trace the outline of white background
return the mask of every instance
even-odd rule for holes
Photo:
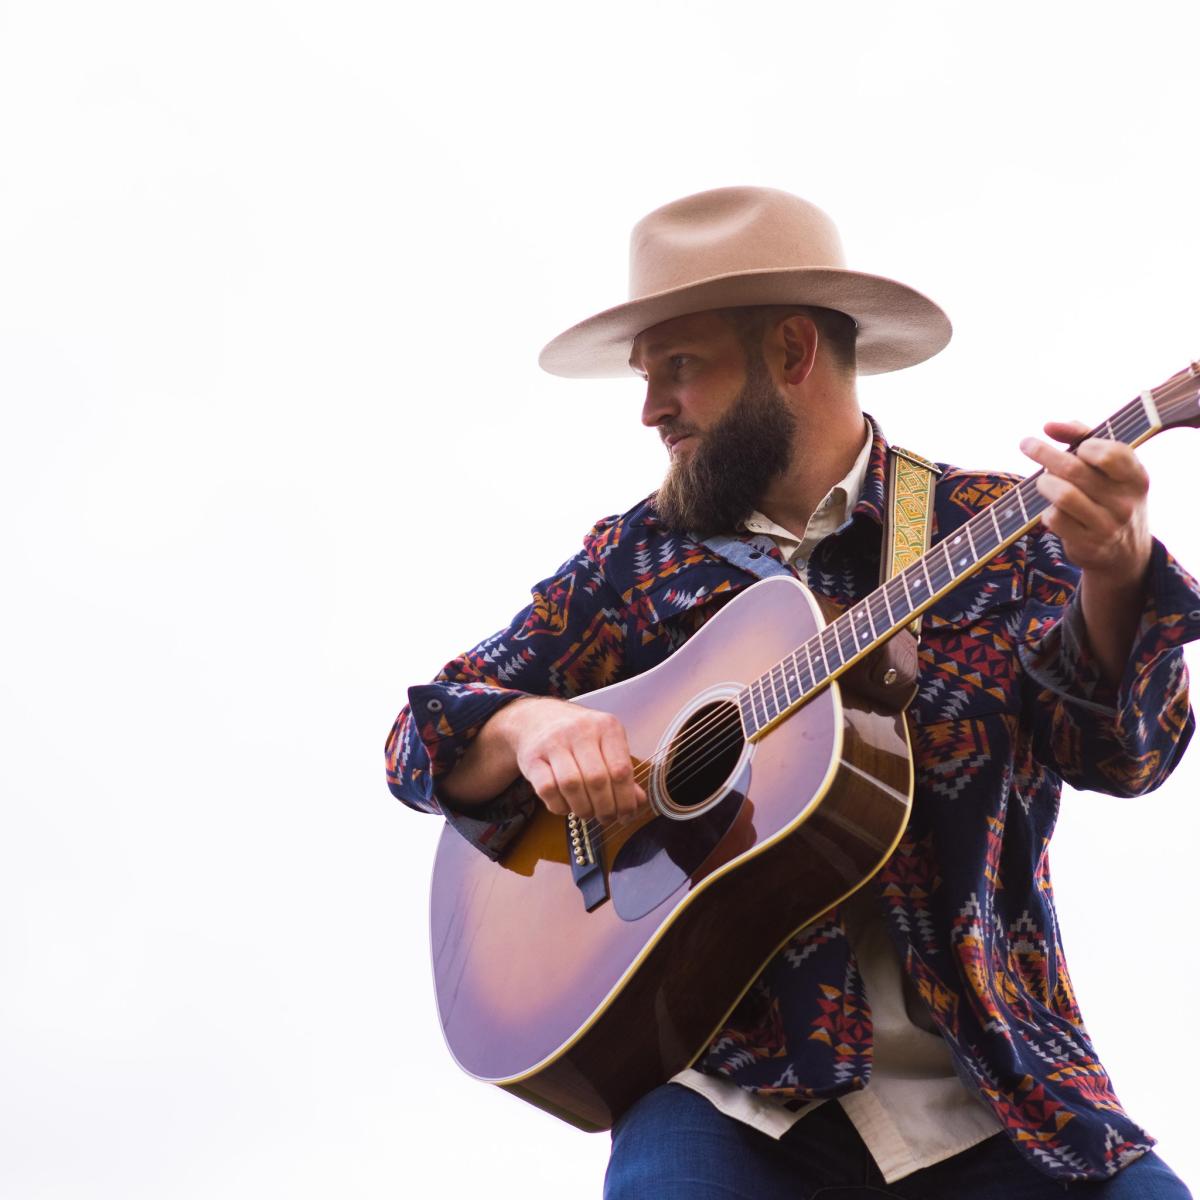
[[[944,304],[958,328],[950,349],[926,366],[864,382],[862,399],[896,441],[962,465],[1025,469],[1016,442],[1055,415],[1097,421],[1199,355],[1195,6],[1160,4],[513,3],[407,6],[342,0],[65,3],[0,3],[0,524],[4,537],[0,886],[0,1195],[25,1200],[66,1197],[596,1196],[608,1139],[582,1134],[456,1072],[437,1032],[424,939],[428,868],[440,822],[405,811],[384,789],[381,744],[407,687],[505,620],[600,515],[626,508],[656,484],[664,463],[657,436],[640,428],[638,382],[565,382],[538,373],[536,350],[564,327],[623,298],[627,229],[648,209],[694,190],[737,182],[781,186],[817,201],[838,220],[853,265],[908,281]],[[1200,1179],[1194,1124],[1193,811],[1200,752],[1157,795],[1138,802],[1068,794],[1053,860],[1072,971],[1091,1030],[1127,1104],[1186,1178]],[[1195,484],[1198,436],[1181,430],[1147,445],[1155,528],[1186,563],[1200,563]]]

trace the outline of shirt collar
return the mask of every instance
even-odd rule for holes
[[[798,541],[802,540],[819,517],[827,513],[826,522],[836,528],[843,524],[848,514],[855,510],[863,495],[868,477],[877,430],[869,419],[864,419],[864,442],[848,473],[830,489],[818,504],[804,531],[794,532],[779,526],[757,510],[751,513],[741,525],[740,530]]]

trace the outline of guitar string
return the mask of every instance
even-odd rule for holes
[[[723,735],[721,743],[709,742],[709,736],[713,730],[725,725],[730,726],[731,707],[734,703],[732,699],[717,708],[712,715],[690,730],[687,737],[671,745],[663,753],[643,762],[635,771],[634,779],[644,785],[656,766],[665,763],[668,755],[673,753],[677,760],[673,765],[673,772],[683,771],[674,781],[674,787],[681,787],[722,754],[744,739],[739,704],[737,724]],[[1136,400],[1130,402],[1116,417],[1104,423],[1118,440],[1125,440],[1143,431],[1138,427],[1145,419],[1144,410]],[[882,592],[885,584],[830,622],[788,656],[794,658],[800,649],[805,649],[840,621],[851,627],[847,631],[853,634],[852,621],[843,621],[846,617],[860,607],[865,608],[871,618],[870,605]],[[772,700],[778,708],[778,700],[773,694],[777,682],[775,678],[776,673],[781,673],[784,684],[784,693],[787,698],[786,684],[789,677],[783,659],[743,689],[739,696],[746,693],[757,683],[761,690],[768,682],[772,689]],[[828,681],[826,677],[814,678],[813,686],[806,688],[796,700],[789,699],[780,712],[795,705],[800,706]],[[1194,387],[1187,376],[1195,375],[1195,368],[1185,369],[1174,386],[1163,385],[1161,389],[1164,393],[1179,391],[1188,392]],[[1181,396],[1164,394],[1155,404],[1174,408],[1174,403]],[[987,547],[977,558],[971,569],[980,565],[996,547]],[[1101,425],[1090,431],[1078,444],[1100,434],[1105,426]],[[1016,484],[1013,490],[1034,482],[1040,471]],[[841,657],[841,640],[835,630],[834,641]],[[684,746],[693,752],[690,758],[679,756]],[[1007,494],[994,504],[999,508],[1008,498]],[[947,555],[947,563],[953,580],[955,573]],[[602,835],[598,840],[602,846],[609,838]],[[976,516],[984,516],[992,506],[988,507]],[[764,712],[773,720],[766,708],[764,691]],[[609,823],[619,829],[623,822]],[[589,823],[595,822],[593,818],[588,818]]]
[[[669,754],[674,754],[677,760],[673,767],[676,772],[684,770],[674,782],[674,786],[681,787],[745,736],[739,707],[732,698],[719,704],[713,714],[689,731],[688,736],[673,744],[661,753],[641,763],[634,773],[634,780],[641,784],[647,783],[655,767],[665,763]],[[1116,440],[1131,439],[1142,431],[1138,426],[1147,419],[1138,399],[1130,402],[1116,415],[1084,436],[1077,445],[1099,435],[1106,424]],[[1195,389],[1192,379],[1198,374],[1197,367],[1193,364],[1167,383],[1151,391],[1164,393],[1154,397],[1160,416],[1173,414],[1177,401],[1192,398],[1185,394]],[[871,602],[882,594],[889,580],[853,606],[840,614],[788,655],[794,658],[801,649],[807,650],[810,644],[822,638],[825,632],[841,622],[850,627],[848,631],[853,635],[852,622],[844,619],[860,608],[866,610],[868,617],[873,619],[870,609]],[[781,660],[738,693],[739,697],[750,692],[755,683],[762,689],[765,680],[770,684],[774,693],[776,672],[781,672],[784,684],[784,694],[787,698],[786,682],[789,678]],[[1012,493],[1036,480],[1040,471],[1016,484],[1011,492],[983,510],[963,525],[969,525],[995,508],[1005,505]],[[788,702],[780,712],[794,705],[798,706],[810,699],[828,680],[828,676],[814,678],[813,684],[796,699]],[[708,741],[710,733],[724,725],[730,731],[721,735],[723,739],[720,743]],[[981,565],[996,548],[989,547],[976,557],[972,570]],[[680,750],[685,747],[693,752],[690,758],[679,758]],[[838,656],[842,658],[841,641],[835,631],[834,640],[838,650]],[[598,825],[594,818],[586,818],[590,834],[594,825]],[[953,566],[946,554],[947,565],[951,572],[951,579],[955,578]],[[612,837],[602,835],[597,840],[601,846]],[[610,823],[609,828],[619,829],[623,822]],[[1163,407],[1170,407],[1172,414],[1162,413]],[[735,711],[737,715],[736,723],[729,720]],[[778,706],[778,700],[772,695],[773,702]],[[605,826],[598,826],[602,832]]]

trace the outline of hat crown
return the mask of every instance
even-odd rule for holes
[[[809,202],[780,190],[756,187],[728,187],[698,193],[658,208],[639,221],[631,233],[629,299],[636,300],[713,278],[746,272],[806,269],[845,269],[844,255],[837,229],[827,214]]]

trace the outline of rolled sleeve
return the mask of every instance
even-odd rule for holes
[[[1143,606],[1131,652],[1119,687],[1106,679],[1088,645],[1074,571],[1061,606],[1037,602],[1038,587],[1025,613],[1025,637],[1020,647],[1021,665],[1034,693],[1031,699],[1039,715],[1034,736],[1036,757],[1074,787],[1121,795],[1137,795],[1155,788],[1167,778],[1192,735],[1195,723],[1188,700],[1188,674],[1181,646],[1200,637],[1200,587],[1156,539],[1153,547]],[[1063,581],[1065,563],[1053,563],[1053,578]]]
[[[490,857],[498,857],[531,818],[538,801],[522,779],[489,803],[460,810],[438,794],[438,783],[453,770],[487,721],[504,705],[524,696],[551,696],[564,699],[615,682],[622,672],[625,624],[620,598],[608,583],[586,546],[552,576],[533,587],[531,603],[504,629],[447,664],[432,682],[409,688],[407,704],[394,723],[386,745],[387,780],[391,793],[412,809],[444,815],[450,824]],[[591,649],[602,642],[607,652],[598,655]]]

